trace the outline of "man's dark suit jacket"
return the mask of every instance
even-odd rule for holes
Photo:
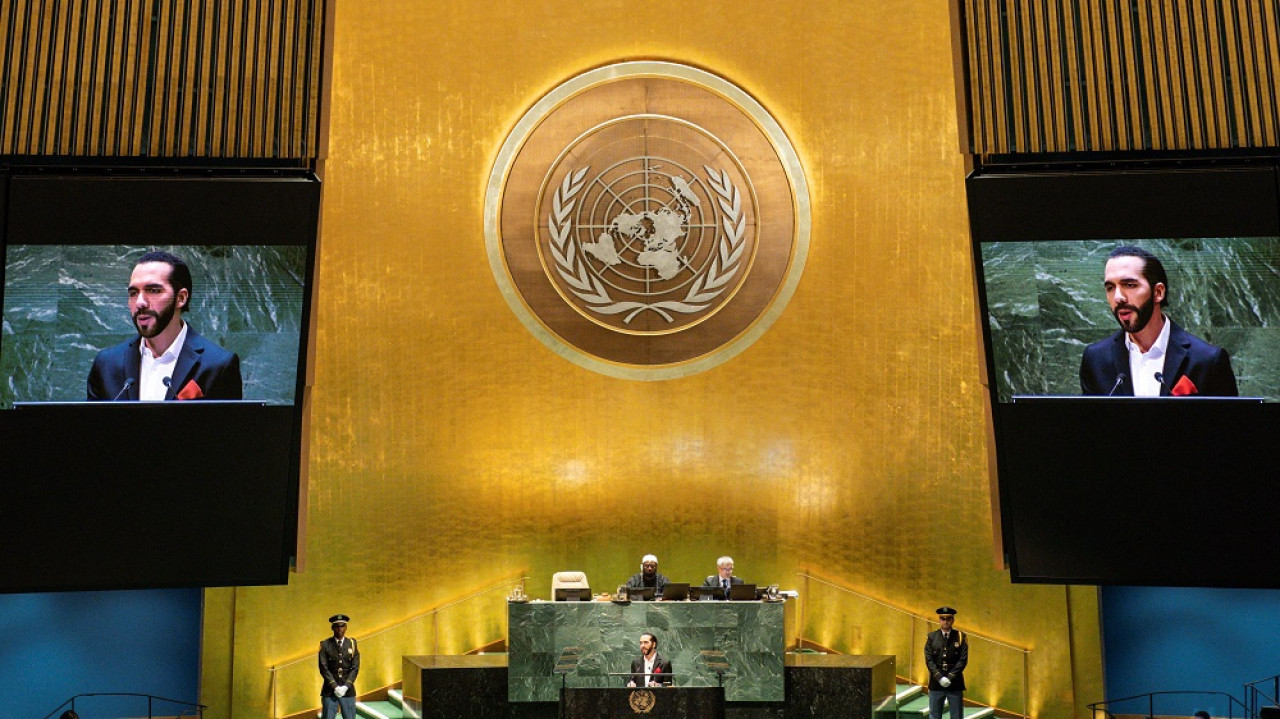
[[[1238,396],[1237,384],[1227,352],[1192,335],[1167,318],[1170,323],[1170,333],[1162,374],[1161,396],[1169,396],[1182,377],[1186,377],[1195,385],[1197,395],[1231,397]],[[1124,331],[1118,331],[1110,337],[1087,347],[1082,356],[1080,375],[1082,394],[1089,395],[1134,396],[1134,385],[1130,374],[1129,353],[1125,346]],[[1117,385],[1117,379],[1122,373],[1125,378]]]
[[[643,571],[633,575],[628,579],[625,586],[628,588],[638,588],[653,587],[656,593],[660,595],[664,587],[670,583],[668,578],[664,575],[659,573],[655,574],[654,583],[646,585]]]
[[[673,680],[671,663],[660,654],[655,652],[655,659],[652,680],[664,684],[671,684]],[[637,687],[646,686],[644,671],[644,657],[633,659],[631,668],[632,674],[628,682],[634,682]]]
[[[965,691],[964,670],[967,666],[968,652],[967,638],[964,633],[953,628],[949,638],[944,639],[941,629],[929,632],[924,649],[926,664],[930,674],[928,689],[932,691]],[[945,688],[937,681],[944,676],[950,677],[952,684]]]
[[[205,399],[222,400],[242,400],[242,381],[238,356],[205,339],[188,326],[187,335],[175,365],[171,383],[166,393],[165,400],[172,400],[193,380]],[[87,399],[91,401],[100,400],[138,400],[141,359],[139,347],[142,337],[136,336],[131,340],[98,352],[87,379]],[[126,381],[131,378],[133,382],[122,394]]]
[[[355,639],[346,636],[342,649],[339,649],[337,639],[330,637],[321,641],[318,653],[319,670],[323,680],[321,696],[335,696],[334,690],[339,686],[348,685],[347,697],[355,698],[356,694],[354,682],[360,667],[360,654]]]
[[[703,587],[722,587],[720,576],[717,574],[708,576],[704,581]],[[731,576],[731,584],[744,584],[744,580],[742,578],[735,576]],[[726,595],[719,598],[727,600],[728,596]]]

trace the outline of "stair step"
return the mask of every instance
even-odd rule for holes
[[[927,693],[923,693],[898,704],[898,714],[928,716],[929,704]],[[992,707],[974,706],[964,706],[963,711],[964,719],[985,719],[994,716],[995,711]],[[943,717],[946,719],[950,716],[949,711],[944,709]]]
[[[898,712],[901,714],[917,714],[927,716],[929,709],[928,695],[922,692],[898,704]]]
[[[399,706],[389,701],[375,701],[371,702],[357,702],[357,714],[362,717],[366,717],[369,719],[402,719],[402,712]]]
[[[402,719],[420,719],[420,716],[404,703],[403,691],[399,689],[390,689],[388,692],[389,700],[398,706],[401,712]]]
[[[925,690],[922,686],[914,684],[897,684],[895,697],[899,703],[903,702],[923,694]]]

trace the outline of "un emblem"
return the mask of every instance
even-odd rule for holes
[[[632,691],[629,695],[629,703],[633,713],[640,714],[646,714],[651,712],[656,703],[656,697],[652,691],[645,689]]]
[[[637,326],[636,319],[651,311],[663,321],[636,327],[637,332],[681,329],[708,315],[728,298],[748,273],[743,266],[750,264],[752,242],[746,237],[747,219],[741,196],[728,172],[706,167],[704,178],[664,157],[645,156],[626,158],[593,175],[588,167],[566,173],[563,183],[555,190],[548,218],[548,241],[538,245],[548,250],[558,284],[568,301],[587,310],[584,315],[620,330]]]
[[[584,74],[551,91],[522,118],[502,148],[490,178],[486,204],[486,241],[492,268],[510,306],[538,339],[569,360],[605,374],[638,379],[659,379],[693,374],[730,359],[762,334],[782,310],[799,280],[808,246],[808,194],[801,167],[784,133],[763,108],[736,86],[703,71],[670,63],[644,62],[613,65]]]

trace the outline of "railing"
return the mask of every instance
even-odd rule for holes
[[[1245,705],[1248,717],[1258,717],[1263,699],[1271,706],[1280,704],[1280,675],[1244,684],[1245,694]],[[1269,688],[1269,695],[1265,690]]]
[[[507,635],[507,596],[512,588],[518,585],[523,589],[527,578],[522,571],[474,592],[417,614],[368,634],[356,636],[361,656],[361,669],[358,684],[367,687],[387,686],[401,680],[403,656],[418,654],[462,654]],[[272,719],[305,711],[317,707],[319,694],[319,678],[316,653],[312,651],[288,661],[270,667],[270,702]]]
[[[1225,707],[1212,703],[1206,703],[1202,707],[1214,717],[1225,717],[1229,719],[1236,717],[1248,718],[1254,716],[1240,700],[1226,693],[1213,691],[1162,691],[1097,702],[1088,705],[1095,719],[1113,719],[1117,715],[1131,715],[1152,718],[1159,716],[1187,716],[1192,714],[1186,701],[1174,701],[1173,697],[1185,698],[1190,696],[1213,697],[1225,703]],[[1158,703],[1157,698],[1166,700]]]
[[[138,708],[142,699],[146,700],[146,719],[158,717],[202,717],[207,706],[196,703],[137,693],[87,693],[74,696],[64,702],[43,718],[51,719],[70,709],[78,712],[84,712],[85,717],[139,717]]]
[[[937,627],[936,619],[901,608],[804,572],[798,574],[801,585],[801,602],[796,640],[796,645],[814,644],[845,653],[895,655],[898,673],[913,682],[924,684],[928,682],[928,671],[923,660],[923,645],[928,632]],[[1021,707],[1021,715],[1029,715],[1030,650],[961,628],[969,637],[970,661],[982,663],[983,671],[972,680],[966,677],[966,697],[983,704],[1011,709]]]

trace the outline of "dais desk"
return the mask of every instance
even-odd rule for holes
[[[678,687],[716,687],[720,679],[704,659],[703,650],[722,651],[730,669],[722,679],[727,702],[783,702],[784,603],[715,601],[635,602],[620,605],[610,602],[547,602],[509,603],[508,645],[509,649],[508,700],[514,702],[558,701],[562,680],[567,688],[620,687],[624,680],[608,673],[630,671],[631,660],[639,656],[638,644],[641,633],[652,632],[658,637],[658,652],[671,661]],[[575,661],[567,674],[555,674],[557,662],[566,648],[574,648]]]

